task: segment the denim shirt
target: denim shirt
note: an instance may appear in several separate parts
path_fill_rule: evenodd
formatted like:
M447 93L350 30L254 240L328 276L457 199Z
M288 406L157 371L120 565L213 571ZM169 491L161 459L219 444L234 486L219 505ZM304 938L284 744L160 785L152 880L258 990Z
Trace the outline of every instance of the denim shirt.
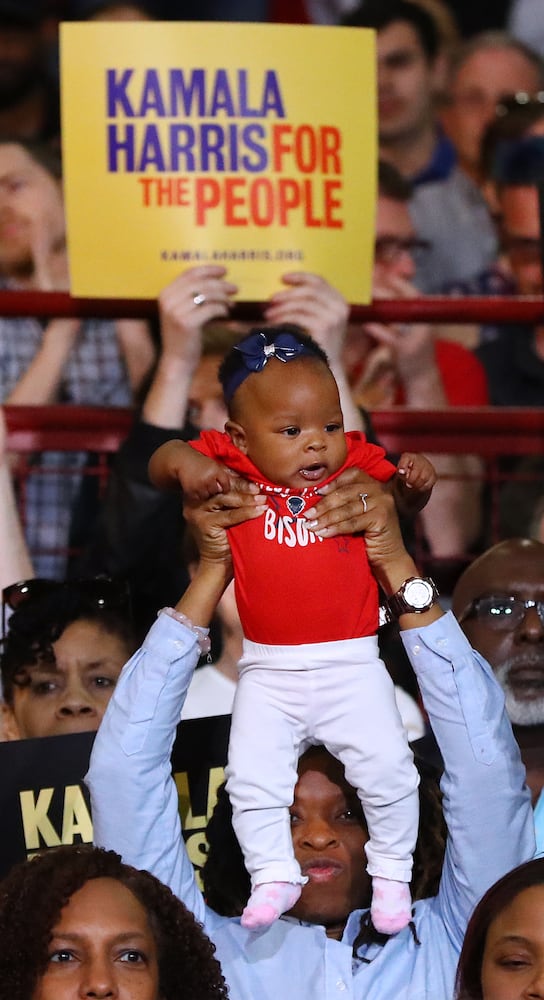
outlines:
M417 676L423 700L444 760L442 786L449 836L438 896L415 903L416 939L408 927L384 944L363 947L354 961L352 951L363 911L350 913L341 941L327 938L324 927L284 917L261 934L244 929L237 918L220 917L205 905L181 836L177 791L171 775L170 754L182 706L198 653L194 634L170 617L161 614L138 651L124 668L95 740L87 782L90 788L96 843L120 852L126 862L153 872L185 902L215 943L232 1000L277 1000L281 997L314 1000L344 997L370 1000L452 1000L455 972L466 924L477 900L496 879L533 855L535 849L533 817L521 759L504 708L503 693L486 662L472 650L450 612L432 624L400 633Z

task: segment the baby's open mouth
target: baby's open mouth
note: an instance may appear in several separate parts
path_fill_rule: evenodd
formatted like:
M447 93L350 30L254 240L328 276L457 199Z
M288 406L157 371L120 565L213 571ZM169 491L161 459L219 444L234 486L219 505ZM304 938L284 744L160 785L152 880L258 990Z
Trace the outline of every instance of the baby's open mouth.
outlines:
M300 475L309 481L314 482L326 477L327 470L325 465L316 463L300 470Z

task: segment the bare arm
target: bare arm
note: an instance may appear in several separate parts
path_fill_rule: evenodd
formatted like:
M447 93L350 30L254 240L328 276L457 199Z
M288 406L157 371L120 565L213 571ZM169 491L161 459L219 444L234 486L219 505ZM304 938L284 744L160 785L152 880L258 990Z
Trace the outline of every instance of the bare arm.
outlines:
M150 332L149 325L146 321L140 320L121 319L115 322L115 331L126 366L130 384L133 394L137 392L152 366L155 356L155 350Z
M433 555L440 557L454 556L466 552L479 533L481 522L479 460L473 455L435 455L431 456L438 478L433 494L421 515L424 530ZM427 324L386 325L373 323L364 327L381 347L391 353L403 388L406 407L422 409L445 409L449 407L440 370L437 363L434 344L437 330ZM410 298L418 294L415 288L401 278L394 278L388 286L375 289L375 297Z
M185 496L192 500L203 500L229 490L231 481L227 469L219 463L197 451L186 442L179 440L171 440L162 445L153 455L149 463L149 477L154 486L160 489L181 488Z
M474 455L462 455L432 454L432 460L437 476L437 481L433 494L421 515L424 531L433 555L440 557L454 556L466 552L478 535L481 525L481 461ZM427 371L404 382L407 405L424 409L447 408L448 404L439 370L435 362Z
M34 576L34 571L24 537L16 504L6 452L6 429L3 411L0 407L0 536L1 540L0 553L0 590L11 584Z
M46 405L55 402L67 359L76 341L82 322L76 318L55 318L50 320L44 331L40 347L33 360L3 403L21 405ZM68 263L63 229L58 228L61 224L61 215L55 221L47 215L44 206L38 204L30 222L30 236L33 271L29 284L31 288L47 291L69 289Z
M178 610L190 617L195 623L207 625L215 611L217 603L232 578L230 549L226 529L245 520L260 516L266 509L266 498L257 492L257 486L244 480L231 476L229 490L203 503L186 499L184 505L184 518L191 527L198 547L200 560L198 568L189 586L176 606Z
M40 348L29 366L5 400L6 404L27 405L47 405L55 402L66 362L77 337L81 322L77 319L53 319L48 324L44 332Z
M199 266L185 271L161 292L159 299L160 326L162 346L153 380L143 406L142 416L146 423L165 428L181 427L185 420L191 382L201 357L203 327L209 320L228 317L231 298L236 291L236 286L225 280L225 268L217 266ZM203 302L196 304L194 300L197 293L205 297Z
M394 594L409 576L419 576L419 570L404 546L393 498L382 491L373 493L369 498L367 510L364 514L364 530L367 555L373 573L387 596ZM404 614L399 617L400 630L423 627L439 619L444 613L437 603L426 612L415 614Z
M427 457L419 453L411 453L405 452L400 456L396 474L392 481L392 491L398 510L410 516L422 510L429 501L437 479L435 469Z

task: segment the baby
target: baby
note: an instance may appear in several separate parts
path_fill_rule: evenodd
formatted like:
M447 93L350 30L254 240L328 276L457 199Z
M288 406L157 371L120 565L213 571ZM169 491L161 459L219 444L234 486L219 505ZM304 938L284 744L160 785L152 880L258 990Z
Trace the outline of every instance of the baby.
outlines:
M382 483L390 483L397 502L415 511L426 504L435 481L434 467L423 455L402 455L398 470L384 458L384 450L367 442L362 432L345 433L337 386L322 348L296 327L284 326L251 331L225 358L219 373L229 414L225 433L205 431L196 443L169 442L152 457L150 472L157 485L180 483L185 494L203 498L229 489L228 468L256 483L268 499L264 516L229 529L238 607L245 638L233 711L226 784L233 807L233 822L251 878L252 892L240 922L248 928L265 927L294 906L307 880L294 856L289 817L300 754L310 743L321 743L344 764L346 779L358 790L368 826L367 869L372 878L371 918L377 930L391 935L411 920L410 877L418 823L418 776L395 702L393 683L377 651L378 587L368 565L363 535L319 537L303 515L319 501L319 488L350 466L360 467ZM367 494L360 494L366 511Z

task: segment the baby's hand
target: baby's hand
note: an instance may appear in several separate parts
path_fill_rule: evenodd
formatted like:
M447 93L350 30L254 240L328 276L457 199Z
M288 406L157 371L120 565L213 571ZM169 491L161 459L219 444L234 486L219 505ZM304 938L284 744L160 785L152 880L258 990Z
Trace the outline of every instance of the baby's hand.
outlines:
M197 451L186 442L178 440L171 440L159 447L151 457L148 468L150 481L159 489L181 488L186 497L193 502L203 501L218 494L230 491L230 478L228 470L221 464Z
M420 491L431 491L436 482L436 472L430 460L420 453L403 453L400 458L397 468L397 474L406 487Z
M195 452L196 462L187 462L184 469L178 473L184 496L192 501L204 501L218 494L230 491L230 478L228 470L222 465L214 460Z
M428 501L437 478L435 469L427 457L419 453L403 453L398 463L396 477L396 485L398 494L412 511L422 509Z

